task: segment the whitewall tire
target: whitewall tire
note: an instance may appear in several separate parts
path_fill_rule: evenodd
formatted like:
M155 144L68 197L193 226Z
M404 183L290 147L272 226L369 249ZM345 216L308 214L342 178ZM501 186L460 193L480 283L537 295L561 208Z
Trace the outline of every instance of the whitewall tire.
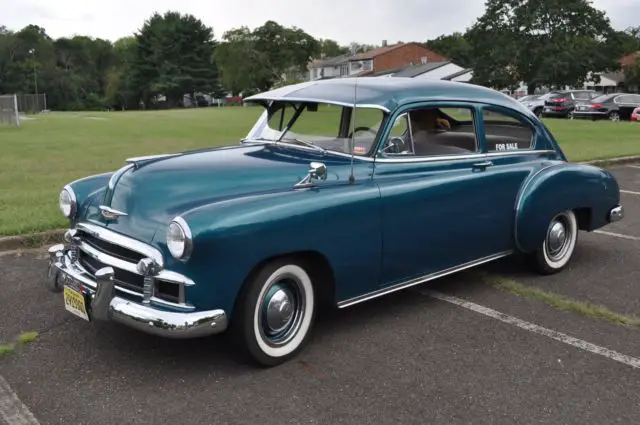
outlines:
M573 254L577 242L578 230L578 226L576 217L573 211L569 210L555 215L550 222L547 228L543 242L539 249L530 254L530 260L532 265L537 272L543 274L552 274L561 271L569 262Z
M304 346L312 329L316 311L316 300L315 291L311 276L302 264L282 259L268 264L251 277L240 295L239 303L234 314L235 332L250 356L262 366L274 366L295 357Z

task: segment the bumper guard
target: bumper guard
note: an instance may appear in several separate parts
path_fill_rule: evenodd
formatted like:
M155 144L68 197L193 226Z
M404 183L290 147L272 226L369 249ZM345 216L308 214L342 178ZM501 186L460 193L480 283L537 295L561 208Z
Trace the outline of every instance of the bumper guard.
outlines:
M226 313L222 309L194 312L174 312L158 309L149 304L142 304L134 302L116 295L116 290L114 282L114 271L112 267L103 267L95 272L95 279L76 264L77 249L71 240L71 248L61 244L55 245L49 248L49 263L46 284L47 288L54 292L60 292L67 286L83 294L89 320L114 321L147 333L165 337L178 339L185 338L196 338L220 333L227 329L228 322Z

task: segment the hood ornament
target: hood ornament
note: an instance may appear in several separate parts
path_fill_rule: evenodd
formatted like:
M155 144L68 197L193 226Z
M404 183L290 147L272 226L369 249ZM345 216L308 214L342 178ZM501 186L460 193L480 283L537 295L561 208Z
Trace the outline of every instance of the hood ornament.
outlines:
M118 218L122 216L127 216L128 214L111 208L103 205L99 206L99 208L101 210L101 214L105 219L109 220L113 220Z

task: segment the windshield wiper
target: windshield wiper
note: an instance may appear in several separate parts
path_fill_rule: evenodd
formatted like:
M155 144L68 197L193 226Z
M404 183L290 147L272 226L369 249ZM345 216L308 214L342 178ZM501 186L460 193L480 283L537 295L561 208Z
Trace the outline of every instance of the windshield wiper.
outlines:
M322 152L326 152L326 150L325 149L310 142L295 138L288 138L284 140L290 140L300 144L308 147L313 148Z

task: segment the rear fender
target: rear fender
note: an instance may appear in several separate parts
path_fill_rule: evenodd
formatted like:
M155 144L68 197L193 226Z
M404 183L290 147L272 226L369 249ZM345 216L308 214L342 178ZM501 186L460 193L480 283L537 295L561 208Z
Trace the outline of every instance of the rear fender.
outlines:
M619 204L619 187L613 175L607 171L591 165L576 163L556 162L536 172L524 182L521 190L517 198L515 209L515 237L516 247L522 252L529 252L538 248L544 240L549 222L556 214L566 210L574 210L581 209L588 212L580 224L581 229L591 231L608 224L607 215L610 209Z

